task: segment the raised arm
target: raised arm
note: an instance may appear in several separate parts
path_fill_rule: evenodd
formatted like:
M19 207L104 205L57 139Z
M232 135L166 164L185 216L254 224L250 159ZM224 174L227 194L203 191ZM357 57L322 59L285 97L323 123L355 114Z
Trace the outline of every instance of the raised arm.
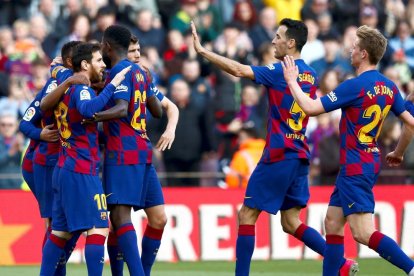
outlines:
M397 145L395 149L391 152L386 155L386 161L389 166L394 167L401 165L403 160L403 156L408 147L411 142L414 135L414 117L408 111L404 111L399 117L404 123L403 127L402 132Z
M73 76L72 76L67 79L52 91L49 93L41 100L40 105L40 109L43 111L47 111L54 108L58 103L65 92L71 85L80 84L89 85L89 81L86 76L80 75L75 75Z
M301 108L307 115L311 116L315 116L325 112L325 110L319 97L315 100L307 96L303 91L299 85L297 81L298 76L299 72L294 60L292 56L286 56L282 65L284 77L295 100Z
M208 50L201 45L197 32L194 22L192 20L191 24L194 48L198 54L199 54L209 61L217 66L221 69L234 76L239 77L248 78L254 81L254 73L250 66L246 65L240 63L225 57L219 55L213 52Z
M162 107L165 109L167 115L168 121L166 128L164 132L161 136L157 144L156 143L156 148L161 151L163 151L166 149L170 149L173 142L175 138L175 132L179 117L179 111L176 105L166 97L165 96L161 102Z

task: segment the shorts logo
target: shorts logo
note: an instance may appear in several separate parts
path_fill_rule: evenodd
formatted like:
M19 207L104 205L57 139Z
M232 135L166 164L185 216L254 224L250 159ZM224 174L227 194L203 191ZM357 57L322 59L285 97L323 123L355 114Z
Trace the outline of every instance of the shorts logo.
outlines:
M251 199L253 197L249 196L245 196L245 199Z
M330 102L334 102L337 101L337 97L336 95L332 90L331 92L327 94L327 97L332 101Z
M348 208L352 208L355 203L356 202L352 202L354 203L348 204Z
M101 212L101 220L107 220L107 212Z

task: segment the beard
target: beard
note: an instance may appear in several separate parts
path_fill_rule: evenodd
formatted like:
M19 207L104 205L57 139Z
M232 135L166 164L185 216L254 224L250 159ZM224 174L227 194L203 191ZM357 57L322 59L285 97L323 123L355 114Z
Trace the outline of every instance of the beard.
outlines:
M91 83L98 83L102 81L102 77L98 70L93 69L91 73L90 78Z

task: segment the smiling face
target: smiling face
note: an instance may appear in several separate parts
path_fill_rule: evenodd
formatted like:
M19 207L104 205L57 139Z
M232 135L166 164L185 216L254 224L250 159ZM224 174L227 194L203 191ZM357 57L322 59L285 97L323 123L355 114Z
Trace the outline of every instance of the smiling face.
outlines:
M274 57L280 60L284 60L283 59L288 53L288 40L286 36L287 27L283 25L281 25L277 30L276 34L273 40L272 39L272 43L274 47Z
M94 83L102 81L103 76L106 66L103 60L101 53L98 51L97 51L92 54L92 56L91 65L89 69L89 74L90 80L93 84Z

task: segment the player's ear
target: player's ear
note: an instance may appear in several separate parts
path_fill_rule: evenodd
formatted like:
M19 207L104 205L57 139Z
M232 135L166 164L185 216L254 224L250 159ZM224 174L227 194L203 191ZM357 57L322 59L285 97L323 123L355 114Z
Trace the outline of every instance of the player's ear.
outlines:
M86 70L88 70L88 62L86 60L82 60L81 62L81 66L82 70L88 71Z
M293 39L289 39L288 42L288 48L291 48L289 49L294 48L296 47L296 40L292 38Z

